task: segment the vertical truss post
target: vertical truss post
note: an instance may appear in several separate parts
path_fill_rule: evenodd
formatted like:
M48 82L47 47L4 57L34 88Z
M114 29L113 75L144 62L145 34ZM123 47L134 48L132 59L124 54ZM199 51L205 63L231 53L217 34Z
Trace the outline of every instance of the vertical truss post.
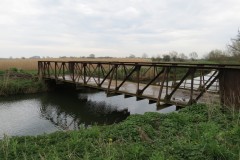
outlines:
M47 62L43 62L43 74L44 78L46 75L45 74L45 69L46 71L45 67L46 69L45 64Z
M41 62L41 72L43 78L44 76L44 62Z
M112 73L110 77L109 84L108 83L107 95L110 91L111 85L113 79L114 73L116 69L116 65L114 65L113 68Z
M157 102L158 107L160 104L162 94L165 81L167 77L167 74L169 70L169 67L164 67L164 73L160 88L158 97Z
M200 73L200 79L199 86L199 90L202 90L203 82L203 70L201 68Z
M87 84L86 79L87 73L86 68L87 70L86 66L87 68L87 64L85 63L83 63L83 73L84 71L83 76L84 85L86 85Z
M176 84L177 79L176 74L176 67L174 67L174 70L173 73L174 71L173 76L172 89Z
M136 65L136 71L137 75L136 73L137 84L137 88L136 95L139 95L140 91L139 87L140 85L140 72L141 66L137 64Z
M168 88L169 82L169 74L171 67L168 67L168 70L166 74L166 95L168 95L168 91L169 87Z
M127 72L126 67L123 63L124 72L124 76L122 77L126 77L127 76Z
M155 77L156 71L156 66L154 64L153 73L154 78Z
M42 62L38 61L38 76L40 80L43 78L42 71Z
M225 90L226 90L225 85L228 84L226 80L226 70L224 69L220 69L219 72L220 76L219 77L219 88L220 98L220 102L221 106L224 106L226 101L226 97L227 97Z
M50 76L50 62L47 62L47 72L49 78Z
M100 84L100 75L101 77L100 72L100 68L101 66L99 62L97 65L98 79L97 85L99 88Z
M193 101L193 96L194 82L194 77L196 70L196 68L193 68L191 71L191 84L190 97L188 104L190 105L196 102Z
M65 80L65 62L62 62L63 69L63 73L62 74L63 80Z
M43 74L45 78L46 76L46 69L47 71L46 67L47 69L46 64L48 62L44 62L43 67Z
M54 72L55 76L55 80L57 80L58 79L57 74L57 62L54 62L54 67L55 65L54 69L55 73Z
M115 68L116 72L115 73L115 90L116 90L118 83L117 85L118 75L118 65L116 65Z
M72 73L72 81L75 82L75 62L69 62L69 69L71 75Z

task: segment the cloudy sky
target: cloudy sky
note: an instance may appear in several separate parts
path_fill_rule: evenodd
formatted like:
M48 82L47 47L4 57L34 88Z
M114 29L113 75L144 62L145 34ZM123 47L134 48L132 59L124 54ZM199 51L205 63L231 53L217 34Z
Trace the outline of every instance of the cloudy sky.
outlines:
M195 51L201 56L213 49L226 49L226 45L230 43L230 39L235 37L240 26L240 0L0 0L0 57L29 57L37 55L54 57L65 56L87 56L92 53L98 56L106 56L125 57L133 54L141 57L145 52L149 56L154 56L164 54L172 51L176 51L187 55L191 52Z

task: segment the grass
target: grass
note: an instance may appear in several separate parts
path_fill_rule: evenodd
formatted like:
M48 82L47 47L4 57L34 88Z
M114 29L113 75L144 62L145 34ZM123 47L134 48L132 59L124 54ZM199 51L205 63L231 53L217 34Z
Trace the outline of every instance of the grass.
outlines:
M146 113L143 115L131 115L125 121L118 124L114 124L109 126L96 126L78 131L57 132L48 135L20 137L14 137L10 138L6 136L0 143L0 159L87 159L149 159L153 160L170 159L226 159L237 160L240 156L240 116L239 112L233 111L216 106L209 106L198 104L183 109L178 112L168 114L152 113Z
M34 80L5 80L0 82L0 96L5 96L9 95L18 94L35 93L40 92L44 90L46 90L45 85L43 82Z
M34 71L28 72L22 71L24 70L19 70L16 68L12 68L7 71L0 71L0 96L6 96L16 94L37 93L36 92L46 91L47 89L47 88L43 81L38 80Z

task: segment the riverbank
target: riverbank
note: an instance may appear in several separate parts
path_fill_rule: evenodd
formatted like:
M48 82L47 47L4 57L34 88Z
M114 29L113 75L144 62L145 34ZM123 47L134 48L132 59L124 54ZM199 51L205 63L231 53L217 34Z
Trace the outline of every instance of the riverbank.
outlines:
M41 81L39 80L38 79L36 75L20 70L20 71L14 68L9 70L0 72L0 96L5 96L17 94L25 94L41 92L46 91L47 89L46 85Z
M85 130L83 125L81 130L77 131L58 132L51 134L34 137L34 136L5 138L0 141L0 159L145 159L197 159L239 159L240 153L240 113L229 109L224 109L214 105L210 106L197 104L183 109L177 113L161 114L152 112L141 115L131 115L123 122L117 124L106 126L94 126Z

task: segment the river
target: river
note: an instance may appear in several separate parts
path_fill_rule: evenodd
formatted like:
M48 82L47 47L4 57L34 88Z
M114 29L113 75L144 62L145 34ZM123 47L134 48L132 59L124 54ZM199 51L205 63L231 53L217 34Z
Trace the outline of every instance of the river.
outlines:
M15 136L38 135L46 133L51 133L56 131L73 130L77 130L95 125L113 124L122 121L132 114L143 114L146 112L155 112L168 113L176 110L176 106L172 106L165 108L157 108L155 104L148 104L148 100L136 101L136 97L126 98L122 95L111 97L107 97L103 91L99 91L92 89L84 89L76 91L58 90L53 92L33 94L29 95L18 95L7 97L0 97L0 139L3 138L4 134L11 136Z

